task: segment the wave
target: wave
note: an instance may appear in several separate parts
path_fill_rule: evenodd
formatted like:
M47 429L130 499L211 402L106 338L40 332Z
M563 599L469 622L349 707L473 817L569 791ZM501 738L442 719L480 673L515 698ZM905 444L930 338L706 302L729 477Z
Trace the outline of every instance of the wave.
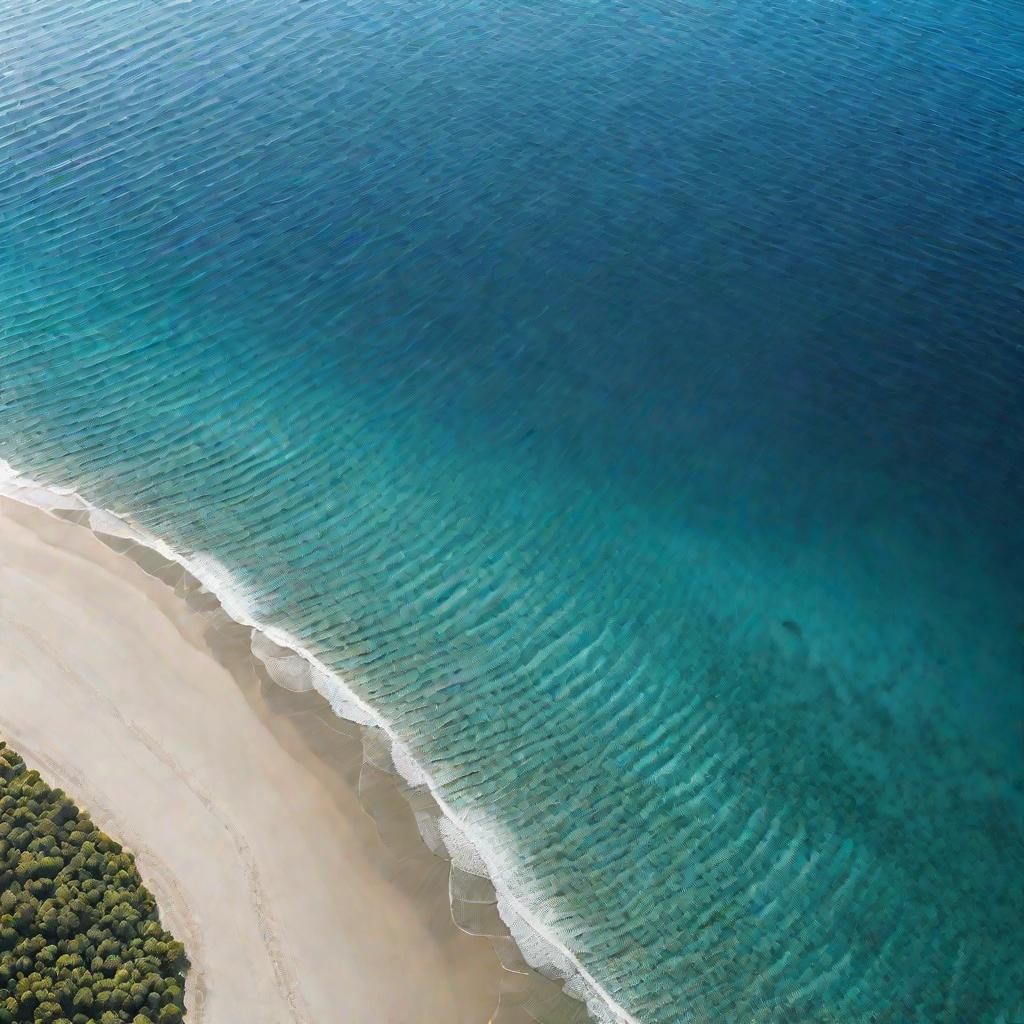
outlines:
M437 782L419 763L385 717L361 697L300 640L286 630L258 619L254 600L217 558L202 552L183 552L126 518L94 504L74 489L37 481L0 458L0 495L60 518L78 522L103 540L114 538L145 549L180 567L232 622L251 631L250 646L253 655L275 683L294 692L317 691L337 716L360 726L363 733L364 757L375 767L397 776L408 788L405 793L422 840L433 853L450 860L452 867L449 895L453 921L466 932L489 937L504 967L521 971L507 942L512 941L523 962L543 977L559 983L566 996L579 1001L598 1024L641 1024L583 965L564 939L538 918L538 911L526 905L512 880L522 872L509 852L515 845L495 840L498 824L469 826L445 799ZM580 1016L545 997L526 1010L540 1022L563 1021ZM508 941L475 909L493 903L510 937Z

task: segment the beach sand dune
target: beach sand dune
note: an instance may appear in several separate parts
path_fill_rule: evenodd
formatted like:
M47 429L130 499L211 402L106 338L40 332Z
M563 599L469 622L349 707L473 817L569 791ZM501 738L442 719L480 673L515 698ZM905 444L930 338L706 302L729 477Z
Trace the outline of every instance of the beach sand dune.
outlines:
M289 694L260 680L251 664L212 628L167 586L81 528L0 498L0 733L55 785L63 787L107 830L134 851L143 879L156 896L166 925L184 942L193 964L187 995L190 1021L212 1023L485 1024L496 1007L501 970L487 941L462 934L452 923L447 900L447 864L412 846L400 853L384 844L358 799L359 746L346 725L325 714L316 694Z

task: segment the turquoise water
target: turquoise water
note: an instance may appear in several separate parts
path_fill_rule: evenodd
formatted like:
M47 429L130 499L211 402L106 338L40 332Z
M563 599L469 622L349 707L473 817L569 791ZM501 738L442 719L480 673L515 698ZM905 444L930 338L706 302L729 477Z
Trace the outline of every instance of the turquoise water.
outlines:
M176 547L216 557L260 620L291 631L391 723L454 809L498 852L507 887L591 976L594 1012L610 1001L641 1022L1004 1023L1024 1020L1024 211L1024 13L1013 3L740 2L624 5L337 2L38 2L0 8L0 458L136 521Z

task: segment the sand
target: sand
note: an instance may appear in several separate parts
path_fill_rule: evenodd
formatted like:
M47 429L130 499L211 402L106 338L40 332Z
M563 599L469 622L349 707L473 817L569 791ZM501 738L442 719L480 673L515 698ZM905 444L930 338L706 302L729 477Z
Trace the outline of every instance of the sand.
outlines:
M107 831L135 853L142 877L157 899L165 925L184 942L192 963L186 996L189 1022L210 1024L340 1022L360 1024L485 1024L495 1011L502 972L488 941L461 933L452 923L447 900L447 864L423 851L385 845L358 797L359 747L349 728L326 713L315 694L291 695L260 679L252 664L171 589L85 529L0 498L0 733L52 784L61 786Z

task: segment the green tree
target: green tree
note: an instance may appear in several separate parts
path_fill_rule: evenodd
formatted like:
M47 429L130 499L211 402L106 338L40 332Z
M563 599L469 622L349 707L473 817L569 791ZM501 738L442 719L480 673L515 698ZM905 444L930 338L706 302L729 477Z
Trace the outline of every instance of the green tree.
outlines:
M183 947L161 926L154 898L143 886L132 858L115 840L97 830L87 815L80 812L61 790L51 790L36 772L27 770L19 755L0 741L0 1024L124 1024L128 1021L167 1024L182 1021L184 976L188 966Z

